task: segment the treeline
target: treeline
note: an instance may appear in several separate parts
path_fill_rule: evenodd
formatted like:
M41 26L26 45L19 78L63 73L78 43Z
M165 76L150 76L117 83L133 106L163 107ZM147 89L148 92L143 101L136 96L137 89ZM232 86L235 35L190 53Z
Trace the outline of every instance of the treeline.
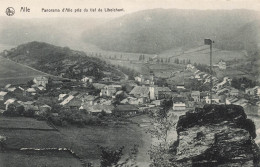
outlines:
M194 66L199 70L202 72L207 72L205 73L211 74L210 67L208 65L197 63L199 64L195 63L194 62ZM214 71L212 71L212 75L216 75L216 72Z
M237 89L241 90L245 90L247 88L252 88L257 85L257 82L252 80L245 77L241 77L243 78L233 78L231 82L231 86Z

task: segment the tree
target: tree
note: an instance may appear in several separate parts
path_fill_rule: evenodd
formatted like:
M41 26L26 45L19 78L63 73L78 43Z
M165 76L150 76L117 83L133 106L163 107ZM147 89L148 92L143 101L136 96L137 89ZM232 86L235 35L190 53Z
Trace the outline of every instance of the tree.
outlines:
M178 58L175 58L174 63L179 64L180 63Z
M139 56L139 61L143 60L142 59L142 55Z
M99 146L97 147L101 150L100 163L100 167L111 167L115 165L117 165L123 154L122 152L123 152L124 147L120 147L119 149L115 150L113 150L107 147Z
M170 148L170 144L168 140L168 134L173 127L174 127L176 123L176 122L172 120L175 119L175 115L173 118L172 116L169 112L170 108L171 108L173 103L172 100L165 100L162 105L162 109L159 109L156 114L153 115L153 122L152 122L154 126L150 129L147 131L153 136L151 137L157 138L158 141L159 139L160 144L154 145L152 145L150 150L149 151L150 158L152 161L150 166L153 167L168 167L172 166L171 161L170 163L168 155Z

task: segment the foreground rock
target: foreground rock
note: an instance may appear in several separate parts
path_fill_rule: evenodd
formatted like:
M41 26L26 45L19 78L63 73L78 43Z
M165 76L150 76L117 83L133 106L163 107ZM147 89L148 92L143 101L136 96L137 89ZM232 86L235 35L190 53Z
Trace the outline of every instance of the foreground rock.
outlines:
M221 167L254 167L258 166L260 158L259 149L253 140L256 136L254 123L249 119L248 119L241 106L231 105L205 105L204 108L198 108L194 111L190 111L180 117L176 128L177 130L178 137L177 141L172 148L172 152L175 156L171 160L176 166L191 167L212 167L216 166Z

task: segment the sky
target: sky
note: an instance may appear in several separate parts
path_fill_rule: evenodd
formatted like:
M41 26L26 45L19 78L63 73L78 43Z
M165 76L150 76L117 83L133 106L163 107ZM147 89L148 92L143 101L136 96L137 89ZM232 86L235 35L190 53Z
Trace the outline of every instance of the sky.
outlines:
M115 17L134 12L141 10L151 9L156 8L164 8L193 9L205 10L212 9L247 9L260 11L260 0L0 0L0 16L22 18L34 18L57 17ZM7 7L13 7L15 10L15 14L12 16L7 16L5 12ZM104 12L104 8L114 8L123 9L123 11L117 12ZM43 12L42 9L60 9L61 12ZM21 7L25 7L30 8L30 12L21 12ZM90 12L90 8L102 9L102 12L94 11L96 12ZM72 9L72 12L62 12L62 8L68 8ZM81 12L74 12L77 8L81 9ZM84 9L88 9L88 12L84 12Z

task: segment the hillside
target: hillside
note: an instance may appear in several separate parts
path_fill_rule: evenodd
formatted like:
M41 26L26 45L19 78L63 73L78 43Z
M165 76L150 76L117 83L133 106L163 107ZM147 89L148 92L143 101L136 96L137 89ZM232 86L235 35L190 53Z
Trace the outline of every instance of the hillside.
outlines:
M8 51L1 53L3 57L7 58L19 63L24 64L49 74L66 77L66 78L81 79L83 75L90 76L94 76L97 80L104 76L104 71L109 71L115 75L119 75L117 70L108 65L104 62L97 58L89 57L83 52L72 50L67 47L60 47L45 43L41 42L31 42L24 44L20 45Z
M204 38L212 38L215 42L215 47L226 50L239 50L246 49L252 46L255 47L258 41L250 38L255 37L259 30L259 26L255 26L260 14L254 11L244 10L192 10L170 9L153 9L138 12L120 17L110 21L105 24L99 26L92 31L86 30L83 36L86 42L89 42L98 46L102 49L115 51L147 53L155 53L157 54L169 49L181 47L184 49L202 45ZM246 41L238 41L241 37L243 40L245 36Z
M104 23L109 19L95 18L41 18L21 19L1 17L0 18L1 25L0 30L0 44L10 45L15 46L29 42L34 41L46 42L54 45L63 46L67 46L74 49L81 49L93 47L94 46L84 43L82 45L81 35L83 31L87 31L91 29L100 24Z

